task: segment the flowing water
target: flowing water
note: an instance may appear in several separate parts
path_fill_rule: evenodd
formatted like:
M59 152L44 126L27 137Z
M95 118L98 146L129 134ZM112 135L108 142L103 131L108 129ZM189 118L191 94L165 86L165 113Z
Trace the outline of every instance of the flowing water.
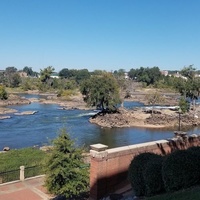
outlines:
M20 112L25 111L38 111L33 115L24 115L18 116L10 113L11 118L9 119L0 120L0 151L6 146L12 148L22 148L36 145L41 146L49 144L51 140L56 138L60 128L66 128L72 139L74 139L77 145L84 145L87 147L92 144L99 143L105 144L109 146L109 148L151 141L155 140L171 138L174 135L173 130L161 129L133 128L102 128L96 125L89 123L89 118L96 112L92 110L64 110L55 104L45 104L34 103L27 105L18 105L10 107L16 109ZM140 103L136 102L125 102L124 106L128 108L139 107L144 106ZM193 129L188 130L189 134L200 132L200 128L196 127ZM28 97L40 98L38 95L25 95Z

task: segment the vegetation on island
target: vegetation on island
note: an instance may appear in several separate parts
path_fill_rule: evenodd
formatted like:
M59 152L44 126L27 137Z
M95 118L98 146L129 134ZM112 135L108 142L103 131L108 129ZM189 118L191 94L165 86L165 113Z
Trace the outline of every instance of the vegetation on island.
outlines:
M109 110L116 110L116 105L120 103L119 88L117 81L111 73L104 73L101 75L95 75L88 79L82 82L80 89L81 92L84 96L84 101L90 106L94 106L102 110L108 109Z

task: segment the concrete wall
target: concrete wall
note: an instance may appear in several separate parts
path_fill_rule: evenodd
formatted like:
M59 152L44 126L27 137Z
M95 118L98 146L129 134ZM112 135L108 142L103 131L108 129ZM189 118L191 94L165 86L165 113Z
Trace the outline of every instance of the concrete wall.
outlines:
M108 146L100 144L91 145L90 155L91 159L90 166L90 198L95 200L100 199L106 195L111 193L115 191L121 187L125 184L128 184L127 175L128 170L131 160L137 155L141 153L148 152L152 152L158 154L164 155L168 154L177 149L186 149L192 146L200 146L200 136L194 135L188 136L184 134L179 135L172 139L168 140L162 140L133 145L116 148L108 149Z

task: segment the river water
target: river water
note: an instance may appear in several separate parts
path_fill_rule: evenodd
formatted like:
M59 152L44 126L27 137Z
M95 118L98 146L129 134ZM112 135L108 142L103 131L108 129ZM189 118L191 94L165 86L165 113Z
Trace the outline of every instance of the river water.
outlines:
M27 105L20 105L12 106L10 107L16 109L20 112L25 111L39 111L33 115L25 115L19 116L12 114L10 119L0 120L0 151L6 146L12 148L22 148L36 145L41 146L50 144L51 140L57 137L60 128L65 128L77 145L84 145L88 148L90 144L101 143L109 146L109 148L151 141L162 139L167 139L173 137L174 133L174 130L160 129L134 128L102 128L96 125L89 123L89 117L93 115L96 112L92 110L64 110L56 104L45 104L34 103ZM128 108L139 107L143 106L143 104L136 102L125 102L124 106ZM189 134L198 133L200 132L200 128L196 127L193 129L187 130ZM26 97L35 97L39 98L39 96L26 95Z

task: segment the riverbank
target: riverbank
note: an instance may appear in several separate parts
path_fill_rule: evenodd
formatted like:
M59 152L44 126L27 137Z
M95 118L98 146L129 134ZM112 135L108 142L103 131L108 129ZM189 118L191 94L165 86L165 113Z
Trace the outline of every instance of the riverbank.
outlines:
M199 126L200 124L200 107L196 108L195 116L193 111L188 112L190 113L181 114L180 117L180 122L179 119L179 113L175 110L166 109L162 109L154 110L153 114L152 111L146 110L142 108L138 108L133 110L128 110L124 108L119 108L119 112L115 113L108 114L106 113L99 113L90 118L90 122L98 125L102 127L111 128L133 127L155 128L166 128L179 127L179 122L181 127L192 126Z
M87 107L87 105L83 100L82 96L79 92L76 96L71 96L70 98L66 99L61 97L57 97L57 95L56 94L48 93L40 93L37 91L31 91L33 92L28 92L24 94L42 95L40 99L36 98L31 98L27 99L18 95L18 93L12 94L10 94L8 99L6 100L0 100L0 115L11 114L9 113L14 113L18 112L18 111L14 109L8 108L8 106L13 105L23 105L30 104L36 102L40 103L41 104L56 104L62 107L60 108L65 110L69 109L75 109L88 110L92 108Z

